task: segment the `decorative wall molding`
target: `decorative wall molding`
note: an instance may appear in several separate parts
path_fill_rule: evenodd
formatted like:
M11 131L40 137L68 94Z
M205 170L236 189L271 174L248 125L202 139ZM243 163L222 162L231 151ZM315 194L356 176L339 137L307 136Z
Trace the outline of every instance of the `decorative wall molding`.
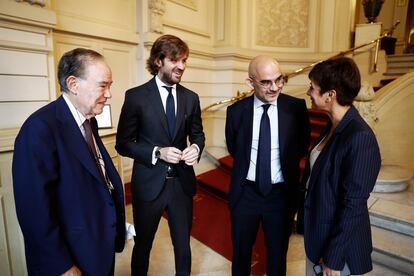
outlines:
M258 0L256 6L256 44L261 46L280 47L303 48L309 47L308 35L309 29L309 0Z
M166 5L164 0L150 0L148 4L149 9L150 23L150 31L153 32L162 34L164 32L163 27L163 16L165 12L166 8Z
M17 2L27 2L31 4L32 5L38 5L42 7L45 7L46 3L46 0L14 0Z
M175 22L169 21L164 20L164 21L163 25L166 26L183 31L197 35L207 38L210 38L211 36L209 33L203 30L181 24Z
M197 0L169 0L169 1L180 5L191 9L197 11L198 11L198 5Z
M56 25L56 12L46 7L40 8L38 6L30 5L26 3L18 2L17 0L11 1L13 0L0 0L0 21L14 22L23 26L34 26L43 28L54 29Z

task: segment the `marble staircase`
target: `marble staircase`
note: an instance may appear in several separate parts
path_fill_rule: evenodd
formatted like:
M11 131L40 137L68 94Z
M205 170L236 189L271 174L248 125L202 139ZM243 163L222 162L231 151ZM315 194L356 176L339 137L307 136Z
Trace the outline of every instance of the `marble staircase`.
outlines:
M407 189L401 192L389 193L372 193L368 203L372 228L372 232L374 251L372 255L374 261L385 265L396 270L410 275L414 275L414 179L409 180Z
M372 234L374 250L372 254L373 261L378 264L388 267L400 275L414 275L414 178L409 180L404 180L408 185L404 191L389 193L375 192L371 193L368 203L372 228ZM217 161L228 155L227 150L223 147L209 147L205 149L203 158L205 163L203 172L219 167L221 162Z
M414 54L401 54L397 55L388 55L387 58L387 71L383 74L386 76L390 76L397 77L403 75L409 71L414 69Z

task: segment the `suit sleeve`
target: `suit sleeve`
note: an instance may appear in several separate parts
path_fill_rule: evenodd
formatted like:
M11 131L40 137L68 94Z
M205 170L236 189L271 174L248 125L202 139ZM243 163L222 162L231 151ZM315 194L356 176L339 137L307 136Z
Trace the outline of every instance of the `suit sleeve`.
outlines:
M139 132L140 127L139 120L140 116L139 109L136 104L139 100L133 91L127 91L125 97L124 103L122 107L119 121L118 126L116 138L116 145L115 147L119 154L133 159L138 161L142 164L144 164L149 167L152 166L152 153L155 145L142 142L137 142L136 138Z
M340 270L344 267L345 261L345 252L348 241L353 235L358 235L359 223L361 217L368 216L367 211L367 201L374 186L380 169L381 161L378 145L373 133L366 131L361 131L352 136L349 140L350 147L349 151L345 156L342 165L341 170L343 174L343 179L340 189L341 194L339 200L339 206L330 235L326 249L323 254L324 263L331 269Z
M53 137L53 133L45 123L34 119L30 123L26 123L20 132L15 142L12 170L16 211L20 226L25 239L26 260L28 266L38 272L38 275L59 275L69 269L73 264L69 251L66 246L64 238L62 235L63 231L60 227L58 210L55 202L56 198L55 193L57 185L59 185L59 162Z
M195 101L194 102L194 111L193 116L189 130L189 138L190 144L196 144L199 148L200 149L199 154L199 159L201 156L201 154L204 148L205 142L205 135L203 131L202 121L201 117L201 113L200 104L198 96L197 96Z
M231 106L227 108L227 109L225 129L225 134L227 149L231 156L234 157L235 150L234 147L234 137L233 124Z

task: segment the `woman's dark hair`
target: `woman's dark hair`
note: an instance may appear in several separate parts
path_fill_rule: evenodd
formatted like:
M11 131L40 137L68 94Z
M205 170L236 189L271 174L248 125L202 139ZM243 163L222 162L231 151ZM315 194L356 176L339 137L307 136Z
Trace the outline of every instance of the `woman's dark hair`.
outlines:
M99 60L103 60L103 56L97 52L89 49L81 48L77 48L65 53L61 58L58 65L58 79L61 91L64 92L68 92L68 88L66 82L67 78L70 76L74 76L80 78L85 78L85 70L88 64L92 61Z
M157 75L159 68L154 62L158 59L162 62L167 57L174 61L179 59L181 57L189 54L189 49L187 44L179 38L175 36L171 35L163 35L156 40L153 45L151 49L150 56L147 61L147 70L153 75Z
M317 64L309 73L309 78L318 85L321 89L320 93L321 95L331 90L335 90L338 103L343 106L351 105L354 99L359 92L361 85L361 79L359 70L354 61L351 58L343 57L327 60Z

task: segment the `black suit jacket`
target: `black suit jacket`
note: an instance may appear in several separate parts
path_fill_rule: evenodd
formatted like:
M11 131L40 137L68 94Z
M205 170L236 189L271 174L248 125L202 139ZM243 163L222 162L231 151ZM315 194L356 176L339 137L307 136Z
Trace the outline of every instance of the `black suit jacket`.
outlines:
M162 189L164 184L168 164L159 159L155 165L152 164L152 154L155 146L166 147L175 147L183 151L188 146L187 137L191 144L197 144L200 149L200 156L204 146L205 138L202 125L199 98L197 94L179 84L176 85L177 99L177 109L175 135L172 141L169 136L167 119L155 79L154 78L144 84L126 91L125 100L122 109L118 126L116 148L120 154L134 159L132 178L132 193L141 199L148 201L155 199ZM196 190L196 180L193 168L181 161L176 167L178 171L179 178L184 190L188 195L193 196Z
M281 167L285 183L287 183L292 194L297 193L299 186L300 171L299 166L300 159L306 155L309 141L310 129L308 116L305 101L293 97L285 94L279 94L277 101L278 111L279 139ZM230 208L234 207L241 195L248 171L249 167L252 141L253 123L253 95L228 107L227 111L226 126L226 141L228 150L234 160L229 195L229 200ZM297 202L291 201L293 210L296 208Z
M92 118L91 123L94 136L105 163L105 170L114 187L112 198L97 168L85 140L64 99L61 97L31 115L23 125L15 141L13 161L13 182L17 216L24 236L26 260L29 275L59 275L74 265L78 266L84 275L108 275L112 267L114 251L121 252L124 246L125 232L124 198L121 180L98 134L96 120Z
M346 261L350 269L351 274L364 274L372 269L371 255L372 249L371 232L367 201L374 186L380 169L381 159L378 145L374 133L358 113L356 109L352 106L338 125L330 139L315 162L310 176L308 189L304 207L305 250L308 257L312 262L317 263L321 257L326 265L331 269L342 270ZM316 146L329 130L331 126L329 124L316 143ZM303 181L307 181L309 173L309 163Z

